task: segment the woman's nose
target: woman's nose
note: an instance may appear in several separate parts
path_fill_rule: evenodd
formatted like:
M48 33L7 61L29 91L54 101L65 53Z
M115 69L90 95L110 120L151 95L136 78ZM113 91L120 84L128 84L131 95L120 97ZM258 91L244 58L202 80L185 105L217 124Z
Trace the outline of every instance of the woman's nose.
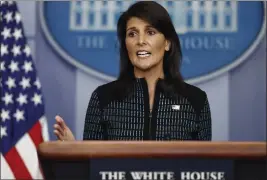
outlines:
M143 45L146 44L146 40L145 35L141 34L140 34L138 39L138 43L139 45Z

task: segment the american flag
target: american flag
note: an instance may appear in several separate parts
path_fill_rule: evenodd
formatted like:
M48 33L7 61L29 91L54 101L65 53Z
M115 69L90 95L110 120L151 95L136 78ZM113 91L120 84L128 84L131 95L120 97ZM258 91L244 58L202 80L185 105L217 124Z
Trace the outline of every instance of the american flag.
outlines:
M0 1L0 50L1 54L0 58L1 66L1 122L0 126L1 130L1 179L43 179L43 175L40 166L37 154L37 148L40 143L48 140L48 132L45 115L44 103L44 99L42 95L40 82L38 78L34 63L32 57L31 51L27 43L23 28L22 19L15 2L9 1Z

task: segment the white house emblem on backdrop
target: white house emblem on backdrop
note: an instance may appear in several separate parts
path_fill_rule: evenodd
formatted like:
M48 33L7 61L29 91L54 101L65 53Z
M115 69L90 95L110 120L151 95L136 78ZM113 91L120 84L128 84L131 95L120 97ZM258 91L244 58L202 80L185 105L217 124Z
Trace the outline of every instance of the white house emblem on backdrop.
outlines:
M243 61L256 47L263 37L266 25L264 20L265 16L264 2L216 1L157 1L166 8L170 15L174 24L176 31L179 35L183 53L183 63L181 71L187 81L195 82L211 78L235 67ZM50 43L63 58L78 67L89 73L108 80L114 80L117 76L119 72L119 59L116 35L116 25L121 12L125 11L134 1L72 1L68 2L45 2L41 3L40 10L41 23L45 34Z
M238 11L237 2L227 2L219 1L215 3L211 1L203 2L199 2L195 1L191 2L180 1L176 1L169 3L165 1L161 3L168 11L174 23L176 30L178 34L183 34L189 32L237 32L237 15ZM132 2L130 1L107 1L109 2L93 1L89 2L89 1L78 2L72 1L70 6L70 10L69 27L71 31L116 31L116 24L120 14L122 10L126 10Z

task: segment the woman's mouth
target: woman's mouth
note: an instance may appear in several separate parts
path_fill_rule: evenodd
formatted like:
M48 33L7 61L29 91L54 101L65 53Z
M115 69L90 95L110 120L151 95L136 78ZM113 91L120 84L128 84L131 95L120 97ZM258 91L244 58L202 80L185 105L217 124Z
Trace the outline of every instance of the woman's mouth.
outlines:
M138 51L136 53L137 56L142 58L147 57L148 57L152 54L150 52L142 50Z

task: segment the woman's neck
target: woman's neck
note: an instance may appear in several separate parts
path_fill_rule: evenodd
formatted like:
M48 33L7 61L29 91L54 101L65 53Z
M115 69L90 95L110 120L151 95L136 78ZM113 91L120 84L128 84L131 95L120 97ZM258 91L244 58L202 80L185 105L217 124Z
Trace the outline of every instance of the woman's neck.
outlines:
M139 69L134 69L134 74L136 78L145 78L147 82L148 86L149 91L150 90L155 88L156 83L159 78L162 79L164 78L164 73L162 68L158 68L154 67L156 68L151 68L151 69L147 71L143 71Z

